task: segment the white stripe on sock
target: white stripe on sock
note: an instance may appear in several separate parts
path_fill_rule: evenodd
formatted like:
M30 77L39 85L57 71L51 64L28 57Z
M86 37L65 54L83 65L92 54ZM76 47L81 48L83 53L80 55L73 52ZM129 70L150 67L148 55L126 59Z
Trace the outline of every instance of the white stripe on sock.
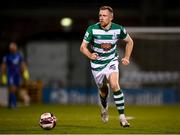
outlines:
M124 103L124 98L123 100L117 101L115 101L115 104L120 104Z
M114 98L119 98L123 97L123 93L122 93L118 95L114 95Z
M120 106L116 108L119 110L123 110L124 108L124 106Z

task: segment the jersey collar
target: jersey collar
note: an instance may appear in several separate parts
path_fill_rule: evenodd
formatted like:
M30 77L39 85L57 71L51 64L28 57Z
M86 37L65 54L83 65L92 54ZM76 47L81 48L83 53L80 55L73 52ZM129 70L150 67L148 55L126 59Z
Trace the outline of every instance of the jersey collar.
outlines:
M101 29L106 30L104 31L109 31L111 29L112 23L112 22L108 24L105 28L101 27L100 22L99 24Z

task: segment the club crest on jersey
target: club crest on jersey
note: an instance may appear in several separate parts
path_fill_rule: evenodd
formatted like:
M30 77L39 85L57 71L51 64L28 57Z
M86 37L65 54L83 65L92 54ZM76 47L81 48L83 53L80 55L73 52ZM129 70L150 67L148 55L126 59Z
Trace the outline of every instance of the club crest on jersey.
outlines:
M118 38L117 37L116 33L115 32L112 37L113 40Z
M100 34L99 36L97 36L98 39L102 39L101 38Z
M111 49L112 45L109 43L103 43L102 42L101 47L104 51L107 51Z

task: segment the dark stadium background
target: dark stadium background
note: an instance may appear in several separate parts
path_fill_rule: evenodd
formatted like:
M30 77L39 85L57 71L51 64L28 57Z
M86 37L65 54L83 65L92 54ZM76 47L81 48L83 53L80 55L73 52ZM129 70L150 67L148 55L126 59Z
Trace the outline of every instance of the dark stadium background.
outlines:
M180 46L180 0L73 0L0 0L0 65L4 56L8 51L8 43L13 40L18 44L21 52L23 53L28 64L31 78L25 86L31 99L30 105L26 106L18 97L18 105L16 109L7 109L8 95L7 87L0 84L0 134L35 134L109 134L180 134L179 116L180 112ZM118 113L111 94L109 98L109 122L105 124L101 122L100 111L97 88L91 74L90 67L88 59L80 53L79 48L85 32L88 26L98 21L98 10L101 5L110 5L114 10L114 22L125 26L128 32L132 37L134 41L134 48L131 59L131 64L125 67L120 64L120 83L125 96L125 110L126 116L131 125L129 129L120 127L119 122ZM58 119L56 127L52 130L43 130L39 125L40 115L45 112L52 112ZM59 22L65 17L69 17L73 21L71 27L63 27ZM125 45L120 40L118 50L121 59L123 55Z
M180 91L180 56L179 52L180 48L180 34L179 30L180 22L180 2L176 0L114 0L110 1L96 0L91 0L87 1L81 0L72 1L68 0L51 0L47 1L43 0L10 0L0 2L0 57L1 63L3 55L7 52L7 46L10 41L16 41L24 54L27 61L30 60L28 52L28 45L35 43L38 45L48 44L51 49L51 43L61 46L62 43L66 45L64 55L66 56L64 60L59 53L59 58L60 64L65 63L55 70L56 62L51 65L49 62L41 67L36 67L31 70L33 65L30 64L30 71L33 81L41 81L42 83L41 92L32 94L32 102L37 102L50 103L48 102L59 103L66 102L66 99L62 101L57 101L56 98L62 98L63 94L60 92L60 97L56 97L52 102L48 95L55 89L55 93L62 89L73 97L73 92L79 96L79 100L85 98L81 101L75 101L70 98L68 99L68 103L90 103L94 98L90 98L93 93L97 94L95 84L92 78L88 60L79 52L79 47L83 38L87 26L98 21L98 10L101 5L109 5L113 7L115 16L114 21L128 28L144 28L148 30L142 34L131 33L135 43L132 58L133 62L138 66L138 72L134 72L133 68L127 71L127 75L121 80L122 88L127 89L127 95L130 94L129 98L129 103L134 103L140 93L146 93L149 98L146 103L153 100L152 105L153 104L179 103ZM63 28L60 24L60 20L64 17L69 17L73 19L73 25L69 28ZM172 29L170 33L160 33L159 35L155 32L148 35L148 31L153 27L154 29L162 28L166 30L167 27ZM54 77L47 76L45 72L39 76L36 73L35 69L38 68L38 72L47 66L49 72L53 72ZM36 57L43 57L40 51ZM143 104L144 98L139 103L137 100L137 104ZM177 33L172 31L177 28ZM55 76L59 72L61 76ZM158 94L164 97L157 97ZM154 96L158 98L157 99L153 99ZM34 96L39 93L38 97ZM158 40L160 36L162 40ZM119 48L123 49L123 45Z

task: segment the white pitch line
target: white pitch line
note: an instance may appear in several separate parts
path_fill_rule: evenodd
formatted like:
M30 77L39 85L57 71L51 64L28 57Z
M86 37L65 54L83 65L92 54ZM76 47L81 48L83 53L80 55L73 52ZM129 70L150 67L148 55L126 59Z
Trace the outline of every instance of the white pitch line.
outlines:
M126 116L126 119L129 120L135 119L135 117L133 116Z

